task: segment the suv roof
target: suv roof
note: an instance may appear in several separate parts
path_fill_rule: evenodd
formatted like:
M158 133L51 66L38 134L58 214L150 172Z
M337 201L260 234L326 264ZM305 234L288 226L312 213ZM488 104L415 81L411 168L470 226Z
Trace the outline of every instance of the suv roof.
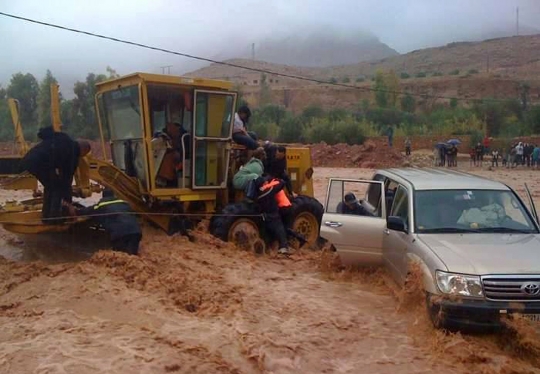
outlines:
M408 168L393 168L380 170L389 177L391 174L408 182L417 190L446 190L450 189L493 190L508 190L509 188L502 183L485 178L463 172L442 169L430 168L419 168L412 167Z

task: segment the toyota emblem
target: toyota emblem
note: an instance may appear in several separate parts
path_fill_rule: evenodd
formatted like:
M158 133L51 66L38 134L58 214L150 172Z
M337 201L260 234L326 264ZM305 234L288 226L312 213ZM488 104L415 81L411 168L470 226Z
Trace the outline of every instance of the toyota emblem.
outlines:
M528 282L529 283L524 283L521 287L521 291L525 294L529 296L535 296L540 294L540 284L536 283Z

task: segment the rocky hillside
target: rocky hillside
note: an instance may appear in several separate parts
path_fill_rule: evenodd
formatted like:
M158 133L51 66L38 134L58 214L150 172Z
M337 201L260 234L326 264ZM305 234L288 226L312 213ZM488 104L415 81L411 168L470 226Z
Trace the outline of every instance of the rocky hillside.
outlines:
M488 72L507 78L530 79L537 79L540 72L540 34L527 36L522 36L494 39L478 42L464 42L452 43L442 47L424 49L375 61L366 62L322 68L318 67L304 67L243 59L236 59L229 62L245 66L264 69L280 73L293 74L324 79L342 79L347 76L353 82L359 77L371 77L378 69L393 70L399 73L407 73L412 76L424 72L428 77L434 73L439 72L446 76L457 69L462 75L470 70L476 70L480 73ZM259 84L260 73L255 73L240 69L213 64L188 74L192 76L211 77L231 80L243 85ZM330 55L331 47L326 50Z
M275 35L254 42L255 59L277 64L310 67L324 67L353 64L363 61L377 60L398 55L396 51L380 41L377 37L369 33L361 32L344 32L332 28L327 27L316 29L308 29L296 28L288 31L286 36ZM221 61L235 58L252 59L252 53L251 42L247 43L236 42L236 44L228 45L226 50L213 57Z

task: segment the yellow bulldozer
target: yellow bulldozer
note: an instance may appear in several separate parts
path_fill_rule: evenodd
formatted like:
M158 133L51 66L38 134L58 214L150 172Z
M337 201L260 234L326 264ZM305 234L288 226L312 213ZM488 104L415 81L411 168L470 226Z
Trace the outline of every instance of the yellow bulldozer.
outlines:
M232 132L237 96L230 82L213 80L141 73L136 73L97 84L95 102L100 134L100 145L88 155L79 159L73 190L73 197L86 198L106 187L111 189L120 198L129 203L134 210L151 223L170 234L184 230L201 219L210 219L209 232L225 241L232 241L259 251L272 240L265 235L262 213L256 204L247 202L242 193L232 188L232 177L246 159L246 150L232 142ZM290 233L301 234L290 240L297 245L298 237L306 239L308 243L315 244L319 238L319 228L324 208L313 196L313 173L309 148L288 147L286 152L288 173L296 196L292 200ZM0 211L0 222L7 231L23 234L38 234L68 230L87 218L71 219L60 225L48 225L41 221L41 199L33 199L4 205ZM175 171L175 179L164 182L161 175L167 161L168 140L159 134L166 125L172 122L179 124L182 128L180 160L175 161L181 167ZM53 120L55 131L60 131L59 123ZM101 157L95 157L96 149L101 147Z

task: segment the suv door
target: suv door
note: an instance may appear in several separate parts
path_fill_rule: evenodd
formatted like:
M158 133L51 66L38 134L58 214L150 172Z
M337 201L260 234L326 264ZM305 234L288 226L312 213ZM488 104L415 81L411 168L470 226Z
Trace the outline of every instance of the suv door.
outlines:
M346 179L330 179L328 188L324 214L322 219L320 235L334 245L344 265L377 265L382 264L382 252L384 233L386 226L386 212L383 182L377 181ZM344 204L345 194L354 193L361 208L357 209L352 213L351 208L347 209ZM358 215L363 211L364 215Z
M400 217L405 224L406 232L397 231L385 229L386 237L384 241L384 256L387 267L396 281L400 284L404 282L408 271L408 259L407 252L412 244L410 225L411 223L410 216L410 200L409 192L404 186L399 185L396 190L389 216L393 216Z

